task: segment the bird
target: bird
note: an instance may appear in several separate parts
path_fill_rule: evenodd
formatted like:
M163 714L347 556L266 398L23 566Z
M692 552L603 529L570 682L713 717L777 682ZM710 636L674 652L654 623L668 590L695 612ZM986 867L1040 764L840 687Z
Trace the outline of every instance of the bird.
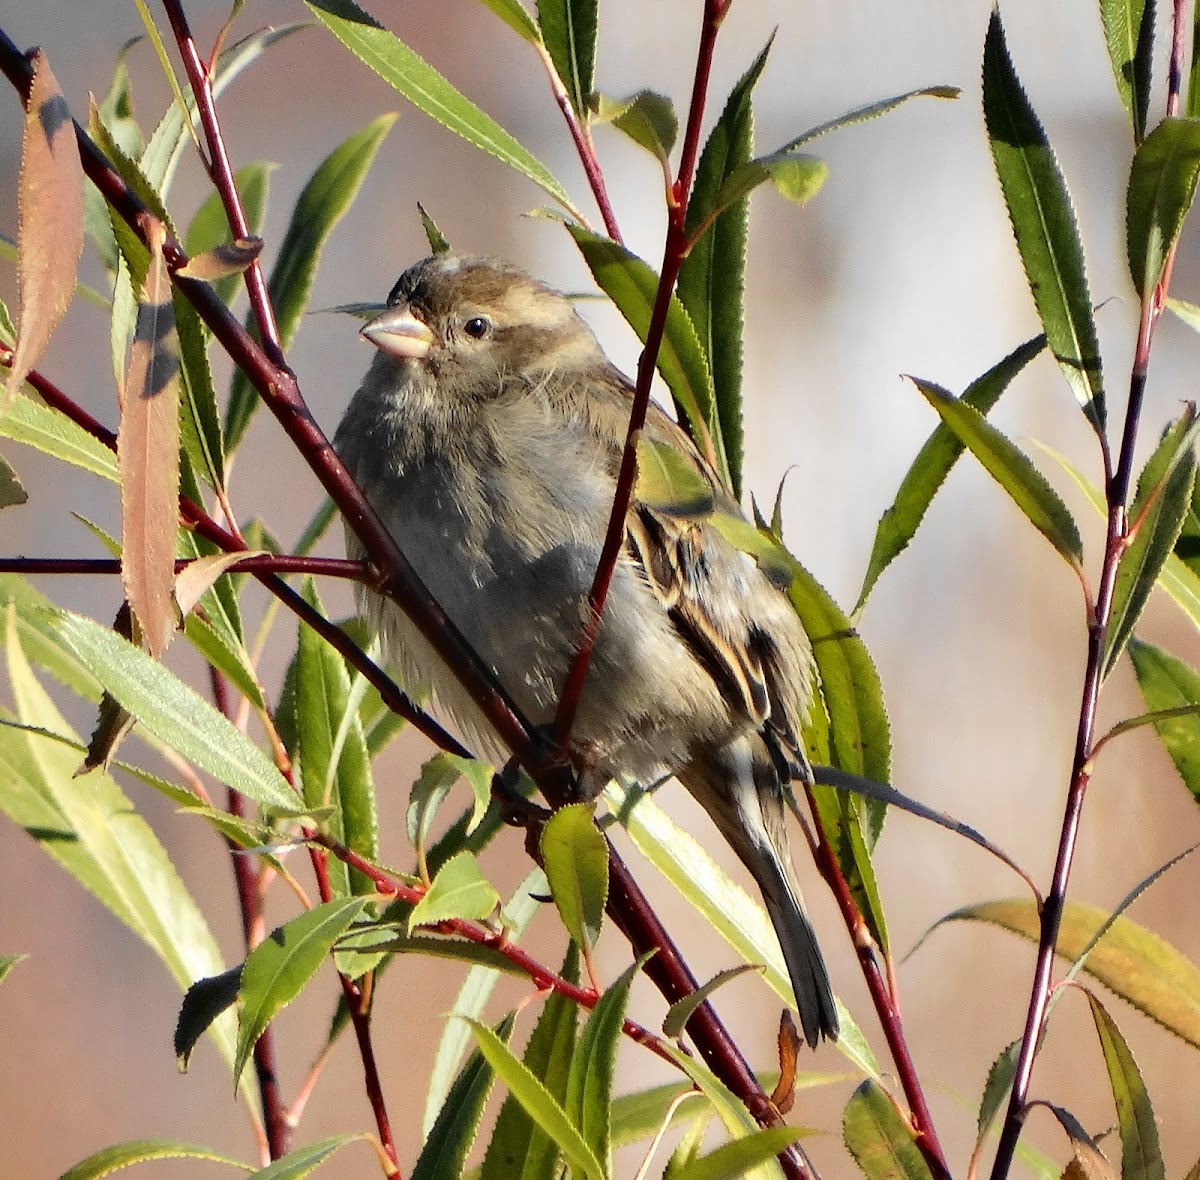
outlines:
M415 263L396 281L383 310L360 329L377 350L336 431L333 448L433 596L532 724L550 725L588 614L587 600L609 520L633 397L633 385L606 355L570 299L508 261L445 251ZM805 1038L811 1046L838 1036L838 1016L825 963L805 908L788 847L785 785L812 778L798 732L811 702L814 675L811 644L783 589L746 553L732 545L704 512L639 496L636 491L569 742L583 797L594 796L615 776L645 784L673 774L696 799L755 879L782 948ZM470 738L494 753L498 741L482 713L420 632L393 602L360 587L360 607L380 639L384 658L410 692L429 692ZM641 438L653 447L673 450L710 491L713 509L744 521L742 510L682 429L652 401ZM347 553L361 558L362 545L348 527Z

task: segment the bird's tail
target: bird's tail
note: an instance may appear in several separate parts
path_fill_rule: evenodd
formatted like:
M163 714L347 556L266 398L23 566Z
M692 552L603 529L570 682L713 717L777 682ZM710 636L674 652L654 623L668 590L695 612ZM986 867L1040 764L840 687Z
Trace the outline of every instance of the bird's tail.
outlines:
M756 881L777 936L789 974L805 1039L814 1048L822 1037L836 1041L840 1025L828 974L814 931L806 913L789 852L783 801L777 778L769 784L761 780L774 775L733 773L716 785L709 774L695 772L699 767L693 767L693 773L679 776L713 818L722 833ZM751 787L746 780L760 780Z

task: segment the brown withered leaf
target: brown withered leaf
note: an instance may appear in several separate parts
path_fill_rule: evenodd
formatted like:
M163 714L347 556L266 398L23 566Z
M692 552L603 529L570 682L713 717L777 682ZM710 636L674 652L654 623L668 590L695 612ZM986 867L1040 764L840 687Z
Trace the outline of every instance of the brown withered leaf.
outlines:
M243 272L257 259L264 245L263 240L256 236L227 242L191 257L186 265L178 270L179 275L211 282Z
M789 1009L782 1009L778 1037L778 1045L780 1068L779 1080L771 1096L771 1101L780 1113L785 1115L792 1109L795 1099L795 1086L798 1056L801 1043L801 1039Z
M127 599L141 625L149 654L159 656L170 641L176 622L173 597L175 552L178 518L180 424L179 420L180 356L169 277L163 255L164 231L160 228L150 247L150 264L140 293L137 320L127 373L118 443L122 514L122 576Z
M38 49L33 62L34 72L24 125L18 200L18 276L20 307L17 343L3 403L7 404L38 361L73 296L78 263L83 247L83 174L70 110L45 55Z
M1071 1141L1073 1157L1064 1170L1063 1175L1066 1180L1119 1180L1119 1172L1103 1154L1075 1117L1063 1107L1047 1102L1047 1107L1055 1116Z
M186 616L213 585L230 567L248 558L267 555L265 550L246 550L227 553L214 554L199 558L189 563L178 575L175 582L175 596L180 613Z

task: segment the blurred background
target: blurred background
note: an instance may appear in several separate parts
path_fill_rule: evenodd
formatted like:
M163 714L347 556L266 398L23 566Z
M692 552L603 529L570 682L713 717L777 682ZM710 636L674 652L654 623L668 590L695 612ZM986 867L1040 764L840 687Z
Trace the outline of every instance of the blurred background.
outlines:
M856 600L877 521L936 417L902 374L916 374L957 392L1038 329L988 154L978 95L986 0L861 0L850 6L795 0L737 0L719 39L710 114L775 29L777 40L756 97L758 146L765 151L856 105L934 83L962 87L958 102L915 100L882 120L819 141L832 175L818 198L799 211L764 188L752 198L746 343L747 487L766 505L786 473L783 511L789 545L847 610ZM879 667L891 713L896 787L983 830L1044 883L1053 861L1079 703L1086 631L1078 582L974 462L960 462L911 547L884 576L862 620L862 634ZM132 1137L176 1136L252 1160L253 1140L216 1051L202 1042L187 1076L177 1073L170 1043L180 994L156 958L6 820L0 823L0 953L30 955L0 987L0 1139L9 1176L50 1178L98 1147ZM544 202L540 192L411 108L318 28L287 38L230 88L220 106L233 162L276 161L265 257L269 265L297 192L329 150L384 110L401 111L355 206L335 231L316 279L313 308L382 299L399 273L428 250L415 210L419 199L457 248L508 256L566 290L589 290L591 278L560 226L522 216ZM1003 10L1015 64L1060 156L1076 204L1098 316L1113 418L1122 414L1138 311L1124 263L1123 194L1131 150L1093 2L1013 0ZM953 1167L964 1172L986 1069L1023 1025L1033 950L1006 933L964 925L939 930L898 970L907 1032ZM472 0L414 0L367 6L555 171L590 216L587 188L533 52ZM1200 837L1195 807L1153 736L1138 730L1104 752L1088 800L1071 896L1108 909L1157 866ZM970 844L897 813L879 844L878 870L896 948L902 956L941 915L967 903L1019 893L1015 879ZM384 979L375 1006L379 1053L405 1171L417 1155L427 1068L462 970L423 962L418 987L401 964ZM0 25L19 46L43 46L78 118L107 90L118 46L142 30L132 3L7 0ZM649 85L687 107L700 2L602 3L597 86L617 96ZM4 553L98 554L74 509L115 530L119 504L110 489L5 443L32 499L0 517ZM233 502L289 543L321 500L318 487L266 414L258 416L233 471ZM1183 1175L1200 1153L1193 1106L1198 1057L1134 1010L1112 999L1161 1115L1168 1174ZM1058 1007L1032 1091L1071 1108L1094 1134L1115 1122L1085 1000L1069 997ZM1100 479L1095 442L1057 368L1043 356L1007 392L992 420L1024 445L1045 442ZM231 963L243 956L228 859L208 828L131 786L194 891ZM317 419L331 432L370 358L345 316L310 314L289 357ZM104 421L116 421L105 317L77 303L39 368ZM612 130L597 129L597 144L628 245L657 264L665 221L656 165ZM1167 316L1156 341L1141 450L1195 393L1195 337ZM354 1046L344 1037L307 1110L296 1142L371 1125ZM1186 860L1134 906L1131 915L1198 959L1197 864ZM337 984L329 971L278 1023L284 1093L293 1095L322 1040ZM848 939L815 874L801 866L837 990L888 1063ZM753 977L723 988L716 1005L754 1064L772 1067L778 1006ZM852 1175L837 1127L853 1079L802 1092L791 1120L830 1132L807 1142L826 1177ZM407 736L379 772L384 861L407 864L402 816L408 782L429 747ZM702 979L733 961L630 849L630 861ZM15 93L0 94L0 232L14 237L22 110ZM40 580L40 587L63 605L111 618L120 594L108 580ZM129 53L138 116L149 131L170 99L146 44ZM1140 633L1196 664L1200 645L1167 601L1153 600ZM590 302L582 306L613 358L632 372L638 345L615 311ZM1033 454L1077 514L1095 578L1100 523L1050 458ZM1104 691L1100 727L1143 710L1131 672L1122 665ZM484 864L501 887L513 888L529 867L519 836L502 836ZM235 32L307 18L301 3L262 0L243 9ZM208 192L194 157L182 166L171 207L184 226ZM622 1049L622 1091L669 1078L656 1059L631 1045ZM739 874L705 819L674 786L658 796ZM195 0L186 5L200 46L210 46L229 4ZM1197 246L1185 230L1172 293L1196 299ZM349 1146L322 1174L377 1175L366 1147ZM534 951L556 965L563 949L556 923L544 918L531 934ZM1062 1135L1038 1112L1026 1132L1036 1145L1065 1160ZM295 630L285 618L264 669L274 691ZM628 947L610 930L601 944L603 971L613 979L628 962ZM212 1176L213 1165L145 1166L139 1176ZM639 987L639 1020L656 1024L662 1001ZM840 1072L844 1060L827 1046L802 1066ZM12 266L0 264L0 295L16 308ZM168 661L186 675L200 665L177 643ZM333 611L351 610L343 587L322 587ZM495 1014L526 994L512 986L496 997ZM272 920L294 912L281 893ZM84 277L103 281L89 251ZM1153 112L1162 110L1160 54Z

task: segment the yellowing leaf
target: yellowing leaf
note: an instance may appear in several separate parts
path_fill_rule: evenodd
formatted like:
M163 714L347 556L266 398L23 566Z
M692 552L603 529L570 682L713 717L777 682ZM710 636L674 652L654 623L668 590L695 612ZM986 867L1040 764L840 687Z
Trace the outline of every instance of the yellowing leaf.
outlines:
M165 650L176 624L173 601L175 545L178 526L179 465L179 349L171 291L160 237L151 243L150 263L140 296L136 329L126 381L118 443L122 509L122 576L127 598L142 627L149 652L156 657Z
M34 71L24 125L21 169L18 194L18 277L20 292L18 338L5 400L21 387L66 311L75 288L77 264L83 248L83 174L75 138L74 124L62 92L42 50L34 56Z

